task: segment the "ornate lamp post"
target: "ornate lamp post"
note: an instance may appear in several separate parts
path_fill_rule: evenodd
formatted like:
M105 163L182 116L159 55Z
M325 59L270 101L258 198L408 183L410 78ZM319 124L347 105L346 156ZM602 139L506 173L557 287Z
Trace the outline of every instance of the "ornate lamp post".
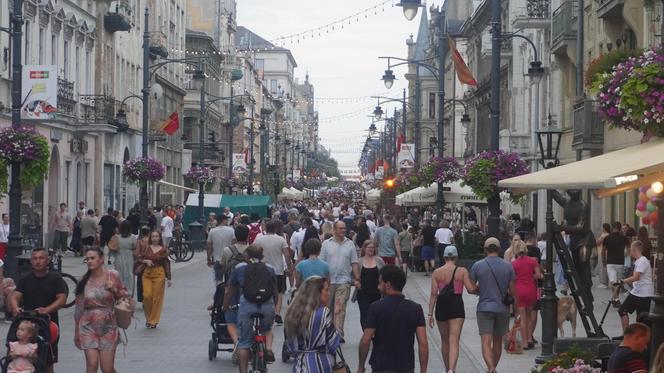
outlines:
M555 282L553 271L553 259L554 255L553 240L554 221L553 216L553 195L551 190L547 188L546 195L546 224L547 228L546 247L546 268L545 268L541 314L542 318L542 334L541 345L542 347L541 356L536 358L536 362L542 362L552 355L553 351L553 342L556 337L557 323L557 302ZM546 169L554 167L559 164L558 154L562 135L562 131L551 127L551 117L549 113L549 119L547 128L537 132L538 143L540 154L540 164Z

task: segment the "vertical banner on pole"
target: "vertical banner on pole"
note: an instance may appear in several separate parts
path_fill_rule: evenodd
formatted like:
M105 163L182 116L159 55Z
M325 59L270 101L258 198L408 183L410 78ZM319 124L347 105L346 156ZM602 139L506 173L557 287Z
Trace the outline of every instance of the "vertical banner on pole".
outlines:
M23 70L22 101L23 105L21 111L22 118L37 119L51 119L55 118L57 111L57 99L58 95L57 84L57 65L26 65Z
M375 179L378 180L382 180L384 176L384 166L381 165L376 167L375 175Z
M247 165L245 157L245 153L241 153L233 153L233 159L232 166L233 164L232 171L235 176L247 174Z
M398 157L398 167L401 169L407 169L414 168L415 163L414 162L414 152L415 148L413 143L402 143L399 150Z

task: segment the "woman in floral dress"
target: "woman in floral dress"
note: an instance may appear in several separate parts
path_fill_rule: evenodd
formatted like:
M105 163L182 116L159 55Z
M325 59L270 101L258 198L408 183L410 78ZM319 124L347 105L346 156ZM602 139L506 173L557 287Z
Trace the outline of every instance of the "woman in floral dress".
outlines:
M86 360L86 373L96 373L100 366L103 373L115 373L114 364L116 347L119 342L119 333L114 311L115 300L129 296L117 272L113 270L104 269L104 255L102 250L97 247L86 250L85 259L88 269L76 288L75 331L74 340L76 347L84 351Z

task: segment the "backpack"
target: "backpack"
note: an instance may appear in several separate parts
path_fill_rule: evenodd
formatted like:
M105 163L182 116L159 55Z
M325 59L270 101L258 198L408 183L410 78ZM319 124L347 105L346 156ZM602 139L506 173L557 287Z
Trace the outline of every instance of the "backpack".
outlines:
M259 223L253 223L249 225L249 229L248 242L249 244L253 244L255 239L256 238L258 234L262 233L261 226Z
M255 263L248 263L245 270L244 279L243 296L250 302L256 304L261 304L273 298L274 294L275 280L265 263L261 262Z
M239 252L235 245L231 245L227 247L231 250L231 256L228 261L226 266L224 269L224 281L229 281L234 270L238 264L246 261L244 254Z

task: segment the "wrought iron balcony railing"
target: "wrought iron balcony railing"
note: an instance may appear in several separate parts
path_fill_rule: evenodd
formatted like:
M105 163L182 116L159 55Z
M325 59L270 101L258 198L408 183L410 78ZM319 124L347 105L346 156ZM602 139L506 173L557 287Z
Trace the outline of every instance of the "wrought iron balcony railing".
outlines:
M594 101L584 98L575 102L573 108L573 136L572 145L574 149L581 150L602 150L604 141L604 125L597 111Z
M82 124L86 124L113 123L116 111L116 101L112 96L102 95L79 95L80 109L80 114L79 118Z
M76 116L76 112L77 103L74 99L74 83L58 77L57 90L57 105L59 114L72 117Z

